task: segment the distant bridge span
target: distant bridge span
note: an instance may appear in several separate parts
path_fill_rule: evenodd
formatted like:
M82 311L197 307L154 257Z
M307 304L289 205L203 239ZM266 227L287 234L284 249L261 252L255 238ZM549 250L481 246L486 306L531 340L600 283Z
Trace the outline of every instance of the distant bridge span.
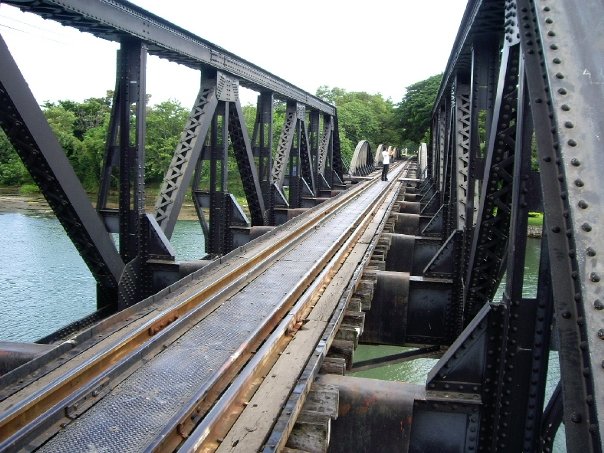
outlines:
M604 135L603 4L594 0L575 5L559 0L469 0L434 106L429 142L414 159L395 159L388 184L377 180L378 162L367 142L359 143L349 170L341 159L336 108L258 67L125 1L9 0L5 3L119 43L117 79L99 198L92 206L4 42L0 38L0 124L98 282L98 311L33 344L0 343L3 372L0 381L0 450L10 450L246 451L552 451L563 426L568 452L602 452L604 393L604 324L599 253L604 243L599 206L604 187L599 152ZM144 210L145 62L150 53L202 71L204 78L152 213ZM186 192L191 188L209 255L197 262L178 262L169 241ZM439 358L423 385L369 380L349 376L347 371L421 358ZM531 211L544 212L537 293L523 291L528 218ZM358 343L413 347L387 357L355 362L352 354ZM246 129L238 96L239 85L259 91L254 131ZM249 217L227 188L228 156L234 156L246 195ZM273 144L274 99L286 102L286 114L279 140ZM111 178L118 178L119 209L108 208ZM210 166L209 190L201 190L202 166ZM560 376L547 372L558 356ZM500 300L495 294L502 281L506 285ZM108 233L120 235L117 248Z

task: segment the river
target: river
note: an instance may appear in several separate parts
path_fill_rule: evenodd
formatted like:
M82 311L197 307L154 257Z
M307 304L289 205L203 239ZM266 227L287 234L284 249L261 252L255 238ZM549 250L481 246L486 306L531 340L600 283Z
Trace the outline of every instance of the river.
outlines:
M83 261L56 218L51 215L12 213L0 213L0 251L0 341L34 341L94 311L96 307L95 294L95 283ZM386 366L355 373L359 376L391 380L396 380L420 384L425 383L427 374L437 360L433 359L420 359L412 362ZM197 259L204 255L203 235L197 221L178 221L171 241L180 260ZM525 297L533 297L536 291L540 241L529 238L527 248L527 263L525 279ZM355 354L355 361L400 352L402 348L366 346L360 345ZM547 392L551 394L559 376L558 354L553 351L550 355L550 369ZM565 451L563 433L557 436L555 452L560 453Z
M15 213L1 213L0 218L0 251L0 341L34 341L45 336L66 325L91 313L96 309L95 282L86 266L55 216ZM201 258L204 254L204 240L199 223L195 221L178 221L172 239L178 259L185 260Z

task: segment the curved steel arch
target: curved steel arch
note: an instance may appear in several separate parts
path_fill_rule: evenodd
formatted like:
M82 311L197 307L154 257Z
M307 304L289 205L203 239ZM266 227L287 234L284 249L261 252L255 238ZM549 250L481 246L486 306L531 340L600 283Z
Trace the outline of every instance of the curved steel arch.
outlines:
M367 140L362 140L357 145L352 156L349 171L350 175L355 176L364 176L370 173L374 168L373 161L374 163L374 157L371 151L371 146Z

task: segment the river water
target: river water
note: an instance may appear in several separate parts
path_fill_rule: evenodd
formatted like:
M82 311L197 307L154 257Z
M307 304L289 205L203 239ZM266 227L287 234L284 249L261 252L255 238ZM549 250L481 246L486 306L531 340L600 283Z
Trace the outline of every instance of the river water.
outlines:
M55 217L46 215L26 215L19 213L0 213L0 303L0 341L20 341L31 342L43 337L68 324L93 312L96 308L95 293L95 283L83 261ZM423 384L436 359L421 359L399 364L353 373L358 376ZM204 244L200 225L195 221L178 221L171 241L179 260L199 259L204 255ZM536 290L540 240L529 239L527 247L527 263L525 279L525 297L533 297ZM355 354L355 361L401 352L401 348L384 346L378 347L360 345ZM550 357L550 378L548 382L548 395L554 390L559 374L559 366L556 352L551 352ZM559 435L556 441L556 452L561 453L565 451L563 438Z
M19 213L1 213L0 218L0 320L0 341L34 341L47 335L66 325L91 313L96 309L95 282L86 266L55 216L39 215L26 215ZM182 260L197 259L204 255L204 243L200 225L195 221L178 221L171 241L177 253L177 258Z

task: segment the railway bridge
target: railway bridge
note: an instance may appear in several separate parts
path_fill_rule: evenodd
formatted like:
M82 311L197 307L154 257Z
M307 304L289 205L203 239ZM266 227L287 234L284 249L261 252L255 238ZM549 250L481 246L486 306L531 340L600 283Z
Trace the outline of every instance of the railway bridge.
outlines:
M0 124L97 282L97 312L33 343L0 343L0 451L286 451L517 452L552 451L555 437L564 430L567 452L602 452L601 410L604 406L604 332L600 252L604 243L600 214L604 90L603 5L596 0L574 4L560 0L469 0L433 109L430 141L409 157L385 143L373 151L367 142L359 143L351 162L342 162L336 108L259 67L124 0L2 0L8 4L120 44L113 104L98 201L91 204L4 41L0 40ZM144 211L145 59L150 53L202 72L202 83L152 212ZM208 253L198 261L180 262L169 242L187 191L191 190ZM438 359L422 385L351 377L349 371L428 357ZM544 212L537 290L529 296L523 289L528 217L531 210ZM358 343L407 346L404 352L361 362L353 358ZM247 130L239 98L240 86L259 92L254 130ZM245 210L228 190L228 156L234 157L246 196ZM277 100L287 105L284 123L274 144L273 114ZM379 180L383 149L394 155L387 182ZM548 373L551 358L558 356L560 375ZM117 209L107 202L112 191L119 193Z

